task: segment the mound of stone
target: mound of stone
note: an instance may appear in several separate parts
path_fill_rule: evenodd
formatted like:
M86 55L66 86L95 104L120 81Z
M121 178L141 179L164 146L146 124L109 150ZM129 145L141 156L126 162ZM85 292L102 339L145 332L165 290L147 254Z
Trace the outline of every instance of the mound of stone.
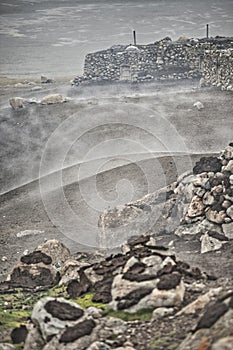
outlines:
M195 166L193 170L193 174L185 174L179 177L176 182L154 193L148 195L136 201L103 212L99 217L100 236L105 237L105 243L112 247L116 246L120 240L127 240L132 232L137 235L143 232L148 232L157 236L173 234L185 240L195 239L201 242L201 252L206 252L218 249L225 243L233 238L233 145L231 144L222 151L219 157L203 157Z
M9 277L9 285L15 287L27 288L32 289L36 287L44 287L48 288L53 286L57 284L60 280L60 269L63 264L70 256L70 251L62 242L55 240L49 240L38 246L35 251L21 257L20 262L15 265Z
M233 148L231 143L226 149L222 151L219 158L215 157L203 158L198 162L194 168L195 177L192 182L193 188L192 190L193 194L192 198L182 223L174 233L183 238L187 235L197 235L201 234L201 250L203 253L211 250L219 249L223 243L233 239L233 153Z

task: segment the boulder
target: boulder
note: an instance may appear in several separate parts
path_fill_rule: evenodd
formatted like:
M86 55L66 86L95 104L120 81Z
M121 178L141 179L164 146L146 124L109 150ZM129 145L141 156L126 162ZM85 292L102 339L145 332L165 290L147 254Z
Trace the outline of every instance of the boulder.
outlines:
M87 267L91 265L90 264L83 262L83 263L76 260L70 259L69 259L64 262L64 264L61 270L61 279L59 283L60 285L65 284L66 284L70 281L75 280L77 280L77 282L80 282L80 271L83 267Z
M206 217L209 221L214 223L221 224L225 223L226 214L224 210L218 211L209 209L206 213Z
M231 219L233 222L233 205L232 205L228 208L227 208L226 212L227 214Z
M35 251L31 253L26 255L22 256L20 260L21 260L21 262L28 265L33 264L43 263L46 265L50 265L52 262L52 258L46 254L40 251Z
M208 192L205 192L204 197L203 195L202 201L205 206L210 206L214 204L215 200L215 199L211 192L210 191L206 191Z
M45 84L46 83L51 83L55 82L51 79L43 75L41 77L41 83Z
M220 339L228 337L232 337L233 317L233 310L229 309L227 312L227 307L222 306L221 308L217 308L213 305L212 307L213 311L213 315L211 315L207 309L206 319L207 321L205 325L203 324L202 328L197 328L196 332L188 334L184 341L179 345L178 350L189 350L206 349L210 348L211 344L216 344ZM215 347L215 350L220 349Z
M49 255L52 259L52 264L58 266L58 267L62 266L65 261L69 259L70 255L70 252L68 248L61 242L55 239L53 239L45 242L37 247L36 250L40 251L47 255Z
M206 172L211 172L209 171L216 173L221 171L222 166L221 161L219 158L211 156L212 157L203 157L198 161L193 169L193 173L196 174L200 174Z
M48 95L42 98L43 99L39 102L43 105L58 104L63 103L68 101L70 99L68 99L60 94L52 94Z
M91 283L85 274L86 273L82 270L80 270L79 273L79 275L77 279L70 280L67 285L67 293L69 294L70 298L75 299L79 296L87 292L91 286Z
M232 175L233 173L233 160L232 159L227 163L228 164L223 167L223 171L226 171L231 173Z
M53 267L45 264L41 262L37 264L30 264L30 265L20 262L15 265L11 274L10 275L10 284L15 287L27 288L32 289L36 287L51 287L59 283L60 276L59 272Z
M199 110L205 109L204 108L204 106L202 102L198 101L194 103L193 106L197 108Z
M229 146L226 147L221 153L220 157L224 159L229 160L233 159L233 147L229 145Z
M209 236L208 233L206 233L200 238L201 242L201 252L202 254L207 252L217 250L221 248L224 242L224 241L220 240L219 240L216 238ZM227 242L227 238L226 240L225 242Z
M35 305L32 312L31 318L34 324L38 325L44 341L48 341L53 336L58 334L62 331L69 328L74 326L82 322L86 319L84 310L76 303L70 302L63 298L58 298L46 297L39 300Z
M158 278L154 275L147 274L146 271L140 274L140 278L137 278L137 274L129 275L118 274L113 280L111 293L112 295L112 300L109 305L115 310L124 310L130 312L135 312L141 309L163 307L172 307L180 304L183 300L185 289L180 274L176 272L163 275Z
M24 98L18 97L13 97L15 98L11 98L9 101L10 105L14 110L18 110L24 108L25 106L26 100Z
M211 348L211 350L232 350L233 338L233 336L227 336L229 337L224 337L220 339L213 344Z
M198 196L195 196L193 197L188 209L187 215L192 218L202 215L203 212L205 207L202 201Z
M166 316L170 315L174 313L174 308L164 307L160 307L155 309L154 310L152 316L152 321L158 319L160 319Z
M215 296L219 295L222 290L222 288L220 287L218 288L214 288L210 289L207 293L204 294L199 296L196 300L191 303L187 305L179 311L176 315L177 316L184 314L193 314L197 312L197 310L205 309L203 308L210 302L211 298L215 297Z
M25 342L26 336L27 338L28 331L26 326L25 325L21 325L21 326L14 328L11 333L11 337L13 344L19 344Z
M222 226L223 232L226 237L230 239L233 239L233 222L229 222L231 223L223 224Z

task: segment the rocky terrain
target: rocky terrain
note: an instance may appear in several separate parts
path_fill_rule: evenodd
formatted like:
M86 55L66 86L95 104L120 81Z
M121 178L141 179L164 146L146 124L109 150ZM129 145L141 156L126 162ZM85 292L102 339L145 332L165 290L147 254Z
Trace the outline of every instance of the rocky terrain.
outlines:
M0 349L49 350L94 349L124 349L129 350L138 349L216 350L232 349L233 291L232 287L233 265L232 257L233 221L232 213L233 173L233 144L229 144L218 157L203 157L194 165L193 174L186 174L178 178L176 182L139 200L103 213L99 220L102 229L109 230L108 237L115 238L110 233L113 228L118 230L132 221L137 222L135 236L129 237L121 247L121 252L105 257L90 253L80 253L72 254L64 244L56 240L48 240L23 256L0 286L1 294L1 340ZM144 232L140 216L150 222L150 231L140 236L140 228ZM154 223L150 216L154 208L162 213ZM162 219L165 228L159 231L155 229Z
M156 44L139 48L117 47L87 57L84 76L73 81L75 87L67 87L44 77L35 83L21 82L5 87L1 94L2 150L1 198L1 217L0 350L22 349L27 350L203 350L232 350L233 331L233 259L233 143L229 144L219 155L215 152L232 140L232 82L230 78L232 67L232 41L219 38L212 45L218 65L210 59L209 42L181 39L174 43L167 39ZM70 235L51 218L45 205L47 198L52 197L58 217L64 212L63 204L59 202L59 187L56 181L57 172L62 170L62 186L68 205L85 222L73 225L75 235ZM103 158L87 159L81 178L77 178L85 152L107 141L121 138L134 140L133 148L117 142L117 158L127 156L128 161L113 158L111 154ZM139 56L142 67L141 81L155 80L149 84L128 84L104 85L102 81L119 79L120 56L129 60L128 64L137 66ZM47 197L42 196L38 172L45 145L60 126L66 123L72 114L72 122L67 134L57 134L56 141L48 154L48 163L43 176ZM119 179L127 179L135 188L132 198L128 196L129 186L124 187L123 196L115 205L106 206L114 200ZM74 147L65 142L87 125L89 129ZM66 146L69 150L61 169L53 162L56 154L61 154ZM105 66L106 53L111 61L116 58L116 67ZM146 154L135 146L135 141L148 148ZM200 67L203 77L200 82L196 80L177 81L182 79L200 77ZM93 199L93 180L100 195ZM132 117L139 121L140 129L130 124ZM153 79L151 67L159 72L159 79ZM87 71L101 69L88 77ZM100 198L106 199L104 205L98 206ZM98 85L82 85L87 80ZM163 86L160 80L172 79ZM170 151L158 142L161 138ZM146 128L156 136L152 140ZM149 55L156 57L156 62L151 62ZM205 49L202 63L199 55ZM103 122L109 121L103 132ZM112 126L112 120L122 122ZM205 85L217 86L219 91ZM95 210L90 211L91 203Z

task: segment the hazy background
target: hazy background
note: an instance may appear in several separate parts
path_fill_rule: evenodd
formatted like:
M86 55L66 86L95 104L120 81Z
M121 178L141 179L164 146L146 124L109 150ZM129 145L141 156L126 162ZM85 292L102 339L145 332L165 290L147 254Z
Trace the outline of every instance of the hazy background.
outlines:
M82 72L84 57L89 52L104 49L116 44L130 44L132 40L132 32L134 28L137 32L138 43L148 43L156 41L166 36L170 36L174 40L183 35L190 37L203 37L205 33L205 24L210 23L210 35L233 36L233 0L152 0L144 1L135 0L127 1L120 0L114 1L110 0L106 1L96 0L89 1L74 0L2 0L0 3L0 47L1 51L0 66L0 72L1 76L18 77L37 76L43 73L53 76L73 76Z

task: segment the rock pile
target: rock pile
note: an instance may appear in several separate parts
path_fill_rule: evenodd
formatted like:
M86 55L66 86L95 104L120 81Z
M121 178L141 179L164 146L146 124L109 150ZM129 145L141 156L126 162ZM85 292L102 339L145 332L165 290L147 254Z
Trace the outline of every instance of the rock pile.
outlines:
M6 301L1 305L6 313L10 307L14 310L15 304L9 305L9 294L17 287L21 287L20 293L28 293L29 289L39 293L35 304L31 306L30 320L15 328L11 333L11 338L14 343L24 342L24 350L76 350L117 349L140 350L144 349L211 350L232 349L233 306L232 274L228 277L217 278L207 271L178 258L173 249L159 245L155 234L146 234L129 237L121 247L121 253L115 254L105 257L81 253L71 256L69 251L61 242L54 240L48 241L37 247L35 251L21 257L21 261L14 268L7 283L0 285L0 290ZM215 249L221 249L223 242L231 244L233 229L232 201L233 185L233 145L232 143L217 157L203 157L196 163L192 174L181 176L176 183L135 203L114 211L105 212L101 222L105 225L105 238L107 230L137 217L144 211L151 213L147 206L158 208L163 205L162 221L166 221L168 229L164 235L177 237L185 243L187 238L194 237L201 242L201 252L210 252L215 260ZM11 344L0 345L0 349L12 349ZM16 290L16 305L20 304L18 294ZM88 296L89 304L80 304ZM200 251L195 254L200 258Z
M233 199L232 195L233 191L233 144L231 144L221 153L220 157L204 157L198 162L194 168L194 174L184 174L178 178L177 182L161 190L146 196L141 199L113 209L104 211L100 216L99 225L101 229L101 234L108 238L110 246L114 246L115 242L116 236L129 237L128 227L133 228L134 235L147 231L156 237L165 234L173 234L184 239L194 239L201 240L201 253L220 248L223 243L233 239L233 217L232 213L233 207ZM154 216L160 214L154 223Z
M204 71L204 83L211 84L215 81L217 86L223 86L229 90L232 83L230 80L232 69L232 38L225 38L195 39L181 38L177 41L173 41L167 37L157 42L147 45L128 46L116 45L106 50L88 54L85 59L84 72L83 76L77 77L72 81L72 85L78 85L85 82L124 81L139 82L155 80L180 79L187 79L200 78ZM214 62L218 62L218 78L216 78L216 73L214 70ZM212 60L213 52L216 59Z
M126 349L130 350L145 349L146 342L152 346L147 349L167 349L167 345L176 344L176 348L180 350L188 349L192 350L197 349L199 345L204 344L203 335L208 339L208 344L215 346L209 349L214 350L219 343L230 344L233 291L228 289L225 293L221 283L216 282L215 288L211 288L211 276L201 272L199 268L190 266L186 263L178 260L167 248L157 245L153 238L149 234L137 237L131 237L122 247L123 253L110 256L97 262L83 261L84 255L81 260L69 259L61 267L63 259L67 257L68 250L63 244L57 241L49 241L40 247L45 249L51 248L51 256L36 250L32 253L22 257L21 261L35 266L43 261L45 265L60 263L60 272L65 284L64 295L57 297L45 296L36 302L31 313L31 322L14 329L11 334L14 343L24 342L23 350L65 350ZM153 340L153 335L160 325L164 323L163 329L167 322L181 328L192 314L192 326L188 327L189 335L182 334L182 342L164 337L164 345L161 341L163 334ZM85 295L87 291L93 292L92 303L99 301L101 308L90 306L86 308L80 306L77 302L77 295ZM139 316L149 312L151 320L126 322L120 319L118 315L137 315L137 311ZM70 285L75 283L81 287L78 293L72 295L73 300L69 300ZM53 258L56 248L59 253L56 263ZM41 280L36 278L37 287L41 286ZM145 334L142 339L138 335L144 330ZM113 308L116 315L110 315ZM84 287L88 280L88 288ZM148 337L152 328L152 336Z
M69 250L60 242L56 240L49 240L37 247L36 250L31 253L22 256L20 262L16 264L8 279L8 282L11 287L19 287L27 289L34 289L37 287L49 288L59 283L60 277L60 273L58 269L62 266L65 261L69 258L70 254Z
M232 143L221 153L219 158L215 157L204 157L198 162L194 168L194 176L192 180L193 195L187 211L182 221L182 225L179 226L175 232L175 234L181 237L188 235L196 235L201 234L202 247L200 251L205 252L210 250L217 249L225 242L233 238L233 145Z

